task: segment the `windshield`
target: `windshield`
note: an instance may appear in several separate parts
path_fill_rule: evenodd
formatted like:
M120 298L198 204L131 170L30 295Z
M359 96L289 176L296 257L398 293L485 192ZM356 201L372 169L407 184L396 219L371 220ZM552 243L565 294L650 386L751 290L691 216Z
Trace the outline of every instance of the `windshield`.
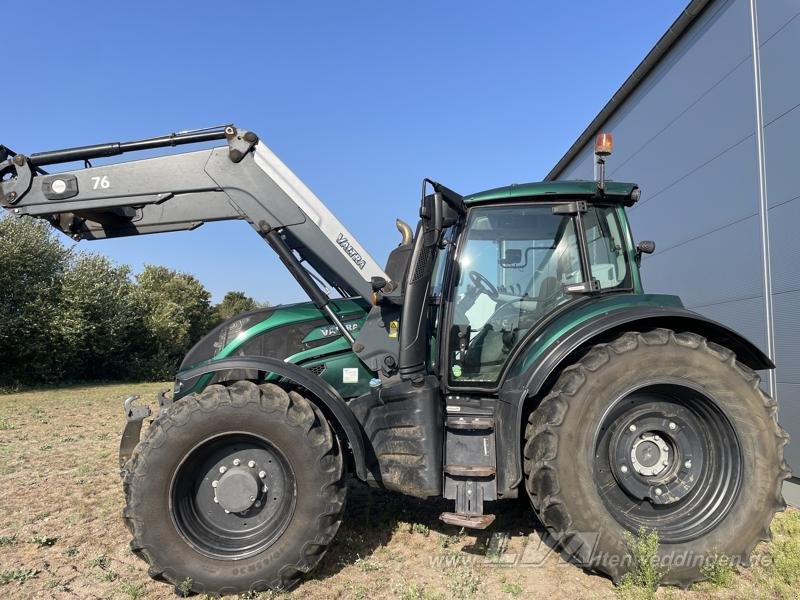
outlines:
M551 205L535 204L476 208L471 211L458 261L458 280L455 291L452 334L450 344L450 378L452 384L496 381L511 351L533 326L546 315L575 296L566 291L566 286L587 280L582 273L574 220L570 215L553 214ZM603 290L628 288L628 269L619 225L613 207L590 206L583 219L592 274Z

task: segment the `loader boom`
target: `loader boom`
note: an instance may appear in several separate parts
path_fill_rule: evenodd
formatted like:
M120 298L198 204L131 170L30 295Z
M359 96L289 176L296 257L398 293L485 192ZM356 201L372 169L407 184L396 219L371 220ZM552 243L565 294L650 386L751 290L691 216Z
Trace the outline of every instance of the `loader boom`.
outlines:
M123 143L111 143L38 153L27 157L0 146L0 205L16 214L43 218L75 240L88 240L194 229L208 222L245 219L277 253L315 303L322 302L321 293L307 271L304 262L343 296L359 296L371 300L373 277L389 280L383 270L312 191L253 133L230 125ZM92 167L90 160L136 151L213 141L227 140L226 146ZM84 167L49 175L43 168L50 165L84 160Z

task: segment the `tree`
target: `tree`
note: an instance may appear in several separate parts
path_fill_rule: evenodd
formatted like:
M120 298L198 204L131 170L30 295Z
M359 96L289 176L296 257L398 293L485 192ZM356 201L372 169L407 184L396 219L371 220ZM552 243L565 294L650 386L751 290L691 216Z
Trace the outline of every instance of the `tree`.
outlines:
M8 217L0 218L0 360L2 364L0 371L0 384L9 385L26 382L59 380L62 360L54 343L53 328L60 299L61 282L70 250L62 246L46 223L27 218Z
M214 321L217 323L224 321L241 313L263 307L268 306L268 304L259 303L241 291L230 291L225 294L222 301L214 307Z
M152 377L169 377L173 375L183 357L188 351L210 327L212 322L212 313L209 293L195 277L160 266L146 265L143 271L136 278L137 285L136 292L143 314L147 335L149 372Z
M61 301L57 326L61 339L60 345L68 370L64 378L71 380L92 380L125 379L144 375L142 363L147 350L142 343L145 326L142 307L130 276L130 268L126 266L116 266L107 258L100 255L82 253L72 260L63 279Z

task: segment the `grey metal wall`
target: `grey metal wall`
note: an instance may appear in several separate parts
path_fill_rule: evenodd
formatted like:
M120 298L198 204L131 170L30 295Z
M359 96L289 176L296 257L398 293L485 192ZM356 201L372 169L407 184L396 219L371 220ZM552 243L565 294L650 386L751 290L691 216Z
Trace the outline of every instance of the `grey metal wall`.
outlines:
M610 178L641 183L643 199L630 211L636 238L657 240L657 252L642 263L646 290L680 294L687 306L737 329L769 353L769 325L774 332L774 352L778 366L773 384L781 406L781 420L794 439L786 454L796 473L800 473L800 352L796 343L800 334L800 274L800 237L794 233L800 224L800 188L791 172L800 170L800 69L796 58L800 53L800 3L796 0L760 0L756 6L759 46L755 65L750 0L719 0L712 2L602 128L615 134L615 151L609 161ZM587 145L559 175L557 179L589 179L593 177L592 147ZM758 120L757 81L761 82L762 121ZM772 277L765 280L766 266L771 266ZM760 62L760 80L754 75Z

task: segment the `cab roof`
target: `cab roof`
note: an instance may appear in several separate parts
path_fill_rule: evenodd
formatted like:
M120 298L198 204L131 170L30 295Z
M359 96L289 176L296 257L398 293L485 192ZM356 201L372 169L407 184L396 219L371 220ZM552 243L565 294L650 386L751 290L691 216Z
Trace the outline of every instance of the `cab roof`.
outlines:
M558 199L581 199L589 202L618 203L631 207L638 199L638 194L632 194L638 188L637 184L606 181L604 193L599 193L596 181L576 180L578 181L557 181L535 182L511 185L492 189L465 196L463 200L467 205L518 200L538 200L546 202Z

